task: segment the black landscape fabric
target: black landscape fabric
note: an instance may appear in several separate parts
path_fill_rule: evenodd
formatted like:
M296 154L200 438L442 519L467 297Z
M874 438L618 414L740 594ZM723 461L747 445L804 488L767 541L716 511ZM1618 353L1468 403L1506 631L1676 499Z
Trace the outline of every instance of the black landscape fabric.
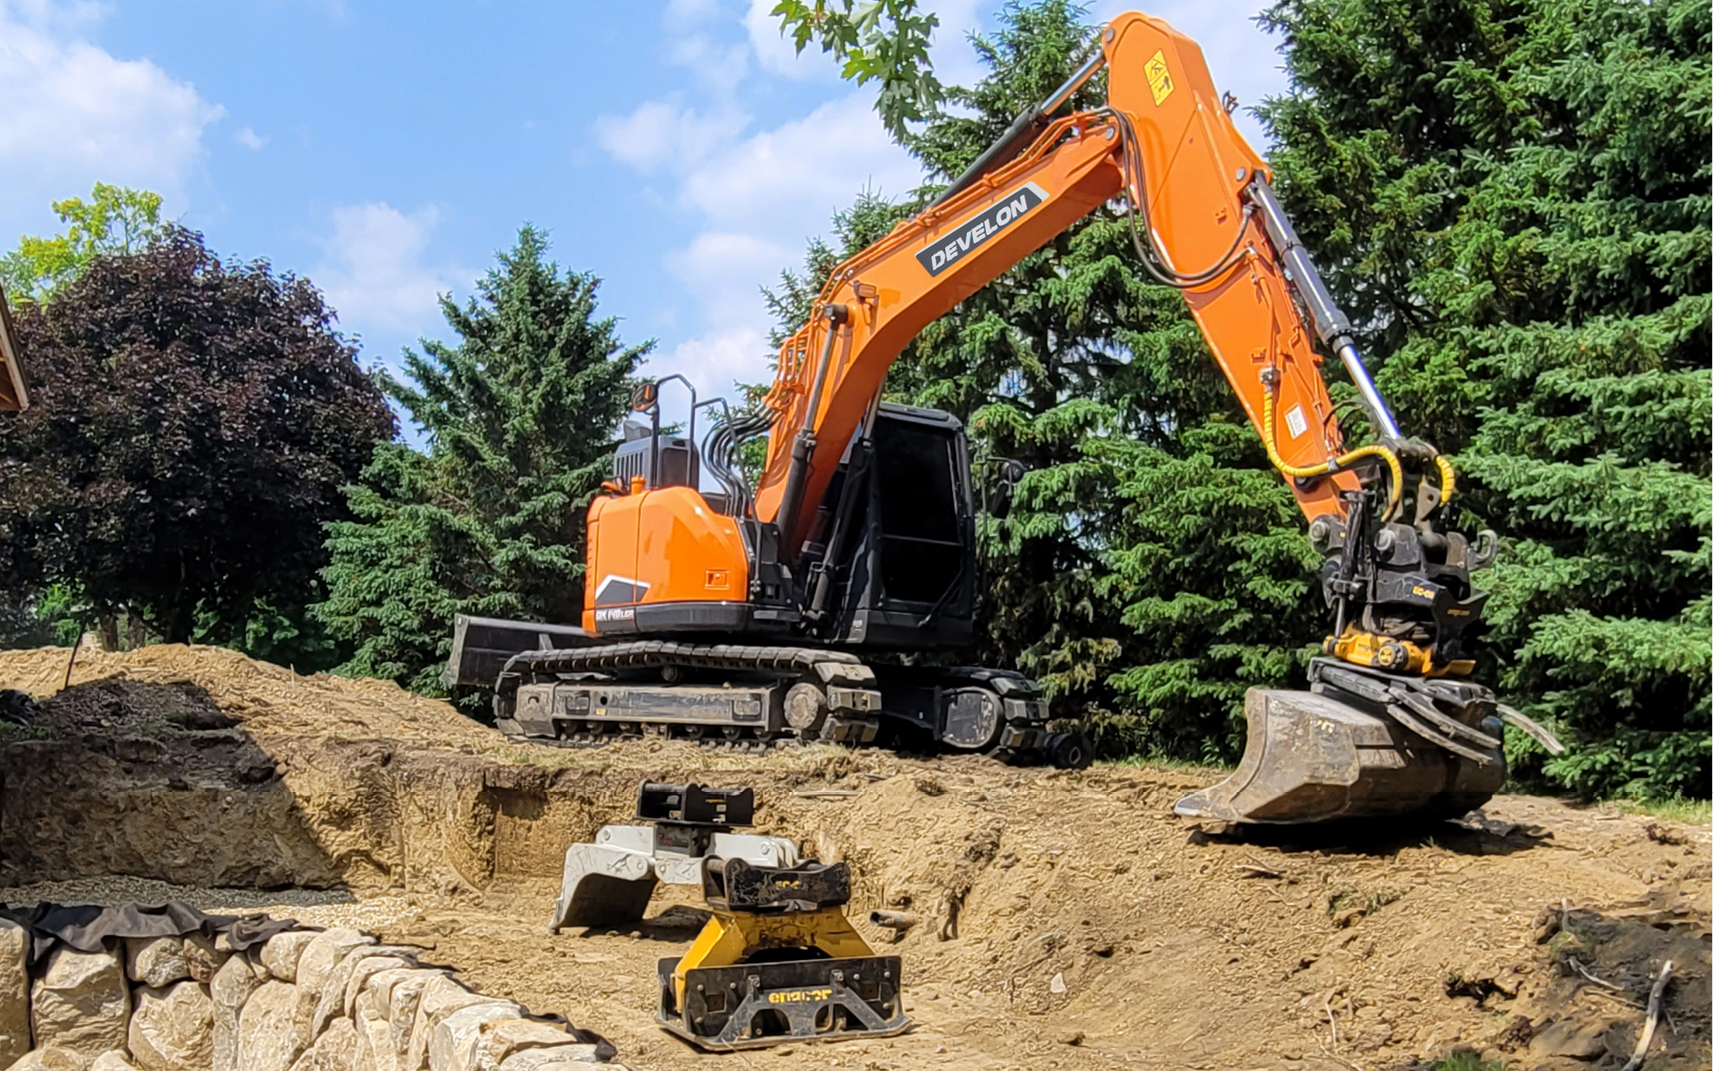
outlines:
M91 905L65 905L42 902L24 910L0 905L0 915L28 929L31 937L29 965L32 972L61 943L81 952L101 952L107 939L182 936L198 933L211 939L224 932L234 950L242 951L262 943L282 931L315 928L299 926L294 919L277 920L261 914L245 915L210 915L182 902L148 905L133 903L107 907Z

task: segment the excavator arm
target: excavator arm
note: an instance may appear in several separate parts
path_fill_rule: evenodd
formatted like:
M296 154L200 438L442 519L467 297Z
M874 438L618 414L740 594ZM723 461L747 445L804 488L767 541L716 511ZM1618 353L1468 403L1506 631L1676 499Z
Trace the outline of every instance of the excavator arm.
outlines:
M1349 324L1336 312L1267 185L1268 166L1235 129L1217 94L1198 45L1159 20L1131 12L1104 28L1099 54L1045 104L1029 113L936 203L834 269L808 323L782 346L768 405L777 415L756 500L758 517L779 523L788 551L801 543L846 445L869 410L889 366L922 328L1091 212L1116 199L1124 200L1155 270L1181 288L1217 362L1285 472L1320 470L1346 453L1315 348L1315 326L1297 308L1326 310L1328 346L1344 358L1386 434L1398 435L1349 338ZM1323 478L1293 480L1293 491L1309 519L1346 512L1340 495L1360 488L1354 472L1344 468ZM1103 65L1108 69L1108 107L1049 121L1041 119Z

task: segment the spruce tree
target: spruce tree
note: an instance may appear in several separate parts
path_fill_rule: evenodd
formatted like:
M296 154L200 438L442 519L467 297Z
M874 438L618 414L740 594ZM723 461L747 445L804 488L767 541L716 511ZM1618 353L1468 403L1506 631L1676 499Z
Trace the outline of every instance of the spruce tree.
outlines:
M342 672L391 678L424 693L437 693L456 612L574 624L581 615L585 510L610 468L614 431L626 406L630 376L651 345L625 347L613 318L596 318L597 277L561 270L545 258L548 243L542 233L526 225L515 245L477 285L477 296L462 307L443 296L442 311L459 342L428 341L404 358L408 384L387 378L386 391L427 435L426 454L399 442L381 447L359 482L346 489L354 520L330 526L329 598L316 609L335 634L357 646Z
M1527 739L1510 740L1514 773L1524 781L1589 795L1706 796L1709 786L1709 267L1709 9L1702 0L1441 0L1284 0L1264 16L1283 36L1292 92L1262 109L1281 145L1273 154L1283 197L1375 354L1388 356L1377 378L1405 423L1457 458L1464 524L1491 526L1505 538L1500 562L1483 578L1491 590L1486 672L1507 699L1556 729L1572 750L1550 761Z

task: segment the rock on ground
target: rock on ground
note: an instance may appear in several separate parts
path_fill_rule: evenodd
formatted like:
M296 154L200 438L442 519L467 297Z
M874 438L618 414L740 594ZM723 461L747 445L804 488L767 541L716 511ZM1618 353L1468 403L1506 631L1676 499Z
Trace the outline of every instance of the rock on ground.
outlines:
M51 954L44 973L32 986L31 1019L33 1038L42 1049L55 1046L83 1054L84 1063L109 1050L125 1050L130 1009L130 993L119 956L112 952L82 953L62 945Z
M189 976L199 983L208 984L220 967L232 953L216 948L216 940L198 932L184 936L182 940L184 959L187 965Z
M141 987L134 993L135 1007L128 1030L129 1050L141 1071L186 1071L212 1067L214 1004L198 982L185 980L164 989Z
M481 1026L482 1037L481 1048L483 1070L498 1066L515 1053L533 1049L552 1048L572 1044L575 1040L561 1024L513 1018L485 1023ZM596 1046L586 1045L592 1057Z
M245 1071L288 1071L304 1048L297 1043L296 1016L299 993L293 984L271 980L262 986L245 1002L239 1017L239 1036L237 1067Z
M130 1061L123 1052L112 1050L96 1058L94 1062L89 1065L88 1071L139 1071L135 1064Z
M15 1063L11 1065L10 1071L87 1071L90 1065L88 1057L72 1050L54 1046L50 1046L39 1049L31 1050Z
M155 988L163 988L177 981L190 977L190 969L185 957L185 942L182 936L174 935L151 938L129 938L125 940L127 974L131 981Z
M445 974L439 974L426 982L422 989L405 1054L405 1068L414 1071L425 1066L436 1028L447 1016L472 1005L493 1003L492 999L475 994Z
M306 930L291 930L276 935L268 940L263 948L261 956L263 965L274 978L286 982L295 982L298 963L307 945L318 936L318 932Z
M27 968L28 935L23 928L9 921L0 919L0 1067L7 1067L25 1055L31 1047L29 998L30 984Z
M429 1064L436 1071L479 1071L483 1024L520 1018L524 1012L519 1006L509 1001L491 1000L486 1003L470 1005L450 1013L435 1026L429 1047Z
M500 1064L497 1071L594 1071L597 1067L603 1071L626 1071L621 1065L599 1062L595 1054L595 1045L575 1044L552 1048L532 1049L515 1053Z
M352 1071L357 1061L358 1038L355 1027L350 1020L341 1018L333 1021L324 1032L308 1050L304 1052L292 1066L290 1071Z
M239 1021L242 1008L252 994L263 984L244 956L234 956L217 972L209 988L213 1009L211 1071L241 1071L238 1063Z

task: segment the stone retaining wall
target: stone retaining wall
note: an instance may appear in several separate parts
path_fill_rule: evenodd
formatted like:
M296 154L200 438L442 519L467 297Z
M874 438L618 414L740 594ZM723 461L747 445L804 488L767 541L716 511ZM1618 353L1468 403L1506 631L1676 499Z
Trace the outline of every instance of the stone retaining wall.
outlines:
M470 992L444 969L420 966L411 947L377 945L374 938L352 929L286 931L245 952L199 935L110 941L103 952L83 953L62 944L30 976L25 929L0 919L0 1071L541 1071L625 1071L601 1058L612 1055L610 1045L581 1040L565 1023L540 1020L516 1004Z

